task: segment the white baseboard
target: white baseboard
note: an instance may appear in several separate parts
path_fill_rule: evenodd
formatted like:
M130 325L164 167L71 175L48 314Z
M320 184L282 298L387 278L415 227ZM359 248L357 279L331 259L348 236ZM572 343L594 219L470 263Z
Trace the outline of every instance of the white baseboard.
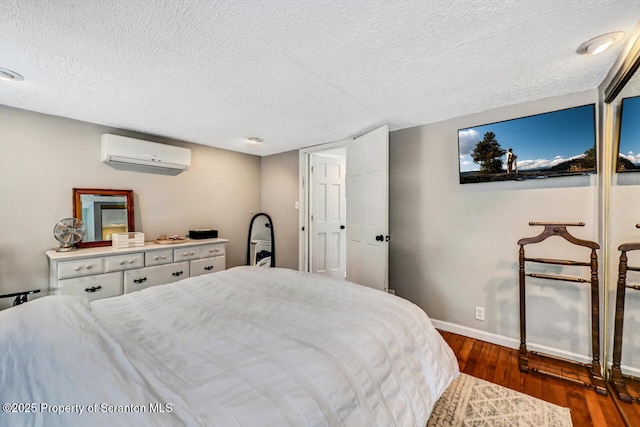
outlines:
M633 376L637 378L640 378L640 369L623 365L621 363L621 370L625 375L629 375Z
M621 364L621 370L624 375L634 376L632 377L640 378L640 368L632 367ZM610 360L607 364L607 369L610 370L612 365L612 363Z
M515 349L519 349L520 340L464 326L442 321L435 319L431 319L434 326L438 329L449 332L487 342L505 347ZM549 347L528 342L527 349L529 350L583 363L590 363L592 359L588 356Z

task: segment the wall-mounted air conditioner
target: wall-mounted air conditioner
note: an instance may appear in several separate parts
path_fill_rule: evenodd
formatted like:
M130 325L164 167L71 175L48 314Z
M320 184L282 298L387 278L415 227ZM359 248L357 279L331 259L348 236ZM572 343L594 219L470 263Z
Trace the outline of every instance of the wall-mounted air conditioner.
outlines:
M102 134L101 160L113 167L118 169L150 172L173 175L177 175L190 167L191 163L191 150L184 148L143 140L110 134Z

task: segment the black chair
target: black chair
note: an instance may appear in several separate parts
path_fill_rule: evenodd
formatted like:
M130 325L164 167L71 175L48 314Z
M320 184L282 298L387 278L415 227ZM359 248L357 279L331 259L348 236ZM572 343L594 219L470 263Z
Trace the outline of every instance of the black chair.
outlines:
M34 290L26 291L0 295L0 298L10 298L15 297L15 300L13 302L13 306L15 306L28 302L28 300L27 295L41 292L38 288Z

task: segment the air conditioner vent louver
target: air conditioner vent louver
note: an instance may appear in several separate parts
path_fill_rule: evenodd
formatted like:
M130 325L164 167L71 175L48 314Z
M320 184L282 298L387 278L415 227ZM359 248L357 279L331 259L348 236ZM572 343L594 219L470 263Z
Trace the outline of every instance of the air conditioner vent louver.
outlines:
M102 139L102 151L101 160L113 167L118 169L176 175L188 169L191 164L191 150L185 148L110 134L103 134Z

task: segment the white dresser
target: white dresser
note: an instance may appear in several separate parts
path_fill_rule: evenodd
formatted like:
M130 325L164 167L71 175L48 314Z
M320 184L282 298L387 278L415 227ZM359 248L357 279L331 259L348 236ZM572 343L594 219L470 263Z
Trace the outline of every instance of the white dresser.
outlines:
M46 252L49 262L49 273L50 295L73 295L84 296L91 300L115 296L143 289L152 286L170 283L189 277L225 270L226 266L226 247L227 239L215 239L191 240L185 243L166 245L149 242L142 247L121 249L116 249L110 246L106 247L87 248L69 252L58 252L51 250Z

